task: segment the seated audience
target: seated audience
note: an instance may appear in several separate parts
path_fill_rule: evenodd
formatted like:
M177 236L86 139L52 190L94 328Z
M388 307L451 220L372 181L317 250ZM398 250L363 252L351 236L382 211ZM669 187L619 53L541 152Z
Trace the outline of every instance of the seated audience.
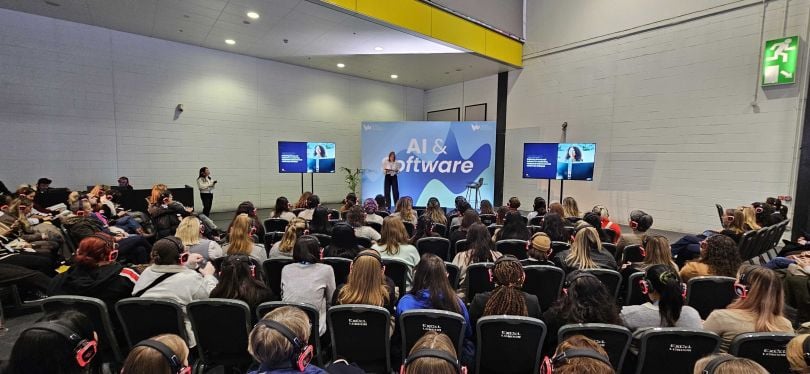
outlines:
M479 214L481 214L494 215L495 213L492 203L488 200L484 199L485 200L481 200L479 208Z
M542 232L538 232L533 235L529 242L529 245L527 249L527 259L520 261L524 266L535 265L541 265L556 266L551 260L552 250L551 245L551 241L548 235Z
M725 211L723 228L720 233L729 237L736 243L739 243L742 236L747 230L745 228L745 219L742 207L734 209L726 209Z
M463 213L461 208L461 204L466 201L465 197L460 195L455 197L454 201L454 205L453 209L448 212L447 215L448 220L451 226L457 224L452 222L454 217L460 217Z
M527 214L527 218L530 223L535 217L544 217L547 212L547 206L545 198L539 197L535 197L533 204L533 210Z
M459 267L459 285L460 283L459 296L464 297L466 286L466 271L469 265L481 262L494 262L503 255L495 250L495 246L490 239L489 232L484 224L478 223L471 225L467 235L468 250L457 253L452 262L455 265Z
M295 245L293 256L294 263L283 267L281 277L282 301L289 302L305 303L316 307L319 312L319 334L323 335L326 331L326 312L336 287L333 268L320 262L320 246L316 237L305 235L298 239Z
M565 215L564 209L562 204L558 202L554 202L550 204L549 203L548 212L550 213L554 213L558 214L561 218L566 216Z
M531 234L523 218L518 211L511 211L506 214L505 221L503 227L497 229L491 239L495 242L502 240L513 239L524 240L528 240Z
M800 334L793 338L787 345L786 354L792 372L798 374L810 374L810 334Z
M256 306L264 302L273 300L275 296L270 288L264 282L262 269L254 264L249 256L241 255L231 255L224 258L221 264L217 275L219 282L215 288L210 292L210 298L224 298L244 301L250 307L251 315L255 315Z
M15 233L10 227L0 222L0 264L24 268L33 271L41 273L42 277L36 277L41 280L49 277L55 274L54 269L56 264L50 251L46 253L40 253L33 249L33 245L19 237ZM21 275L28 272L24 271L19 274ZM1 213L3 208L0 208Z
M382 259L395 259L404 261L407 264L409 271L406 275L406 288L410 289L413 276L413 271L420 259L418 251L413 245L409 244L409 239L404 225L398 216L390 216L385 218L382 228L381 237L379 241L371 247L381 253Z
M621 254L625 246L632 245L638 245L642 244L643 237L646 236L647 229L648 231L653 223L653 217L650 215L640 210L635 210L630 213L629 224L632 231L631 233L625 233L621 235L616 245L617 247L617 254Z
M312 220L315 209L320 206L320 200L318 195L312 194L306 198L306 206L296 206L296 208L307 208L298 214L298 217L308 221Z
M506 206L502 206L497 209L496 216L496 220L494 224L497 227L501 227L504 225L506 217L509 212L509 208ZM489 226L493 226L492 224Z
M736 243L730 238L724 235L715 235L705 240L700 243L700 257L698 260L687 262L684 267L680 270L680 276L684 282L688 282L692 277L712 275L735 277L738 269L742 261L739 256Z
M451 249L455 249L455 246L458 241L463 239L467 239L468 230L471 225L475 223L481 223L479 216L474 210L470 209L465 212L462 217L460 225L456 230L452 231L449 235L449 239L451 243Z
M679 270L677 264L673 261L669 243L665 236L653 235L651 236L645 236L641 248L645 255L644 260L640 262L627 262L621 265L620 271L623 277L623 284L626 284L630 276L636 272L643 272L651 266L658 265L663 265L668 267L677 274ZM622 288L626 289L626 286Z
M753 206L750 205L742 207L743 211L744 220L743 227L745 231L759 230L761 227L757 222L756 214L756 210Z
M470 321L474 327L477 323L478 319L485 316L498 315L526 316L541 319L541 310L537 296L528 294L521 291L525 277L522 265L515 257L507 255L500 258L496 261L492 271L493 280L496 286L493 291L476 294L470 306Z
M254 242L253 234L255 229L252 225L252 219L246 214L242 213L237 216L230 228L228 236L229 243L223 248L227 255L247 255L259 261L263 261L267 259L267 252L262 244L258 244Z
M574 223L580 220L582 215L579 210L577 202L574 198L569 196L563 199L562 203L563 213L563 217L570 222Z
M440 204L439 200L435 197L431 197L428 201L426 208L423 215L429 217L432 222L443 225L447 226L447 219L445 213Z
M553 356L543 363L542 373L559 374L614 374L615 372L609 360L608 354L600 344L593 340L582 335L573 335L566 339L557 346ZM579 352L587 352L589 356L574 356Z
M417 340L408 355L408 357L402 366L401 374L433 374L437 373L446 374L455 374L466 373L466 368L463 368L456 352L456 348L451 340L447 335L433 331L427 331L422 337Z
M309 233L307 229L306 221L301 218L294 218L289 223L281 239L272 246L268 256L270 259L279 258L292 258L294 246L298 238Z
M602 243L610 243L612 242L605 231L602 229L600 217L596 214L592 212L586 212L576 226L579 227L582 225L588 225L596 230L598 234L599 238Z
M339 208L340 213L348 212L351 208L357 205L358 201L357 195L354 193L348 193L344 199L343 201L343 205Z
M256 241L263 240L265 233L264 225L258 217L256 213L256 209L252 202L248 201L244 201L238 205L237 209L228 227L228 232L230 232L231 226L233 226L237 218L242 214L246 214L250 219L252 236Z
M189 359L189 349L184 340L179 336L172 334L162 334L140 342L131 349L124 362L121 373L134 374L183 373L186 369L190 374Z
M383 217L375 213L379 210L379 207L374 199L369 198L364 201L363 208L365 215L365 223L376 223L382 225L383 221Z
M0 215L0 223L8 227L10 231L15 233L17 237L29 243L34 251L48 257L53 261L56 261L61 244L59 238L44 232L36 231L26 217L33 208L33 201L23 197L18 197L13 199L6 210L3 215Z
M155 192L158 192L154 202L148 207L148 212L153 222L156 232L155 239L161 239L165 237L175 235L176 230L179 225L181 218L190 215L194 208L186 208L182 203L173 200L172 192L167 189L161 189L160 184L153 188L153 197L155 197Z
M374 229L366 225L366 221L367 213L359 206L354 206L348 210L347 217L347 222L354 230L355 236L366 238L374 242L380 239L380 234Z
M694 374L701 374L708 373L707 368L711 363L715 364L714 369L710 374L768 374L768 371L755 361L749 359L736 357L726 354L714 354L702 358L696 362L693 371Z
M291 211L291 205L286 197L281 196L277 198L273 212L270 218L276 218L283 219L289 222L297 216Z
M69 235L76 244L88 236L101 232L111 235L113 239L118 245L119 257L122 261L137 264L143 264L147 262L151 249L151 245L147 239L140 235L131 235L117 228L108 226L105 222L92 212L88 199L82 199L77 205L76 215L63 218L63 225L68 231Z
M620 225L617 224L610 219L609 210L608 212L607 208L601 205L597 205L593 207L592 212L598 214L600 217L601 226L603 230L613 232L612 236L615 238L611 241L615 244L618 241L622 234Z
M791 322L783 316L784 302L784 295L782 282L775 272L767 268L756 266L745 266L740 269L738 280L735 285L739 298L725 309L716 309L708 316L703 326L706 330L714 332L722 337L721 351L726 353L733 338L740 334L750 332L794 332Z
M395 212L391 214L391 216L398 217L404 222L409 222L415 225L417 221L417 216L416 212L413 208L412 201L409 196L404 196L399 199L396 204L395 208Z
M294 208L297 209L307 209L308 207L308 202L311 195L312 197L312 192L308 191L306 191L299 197L298 201L294 204Z
M433 231L435 222L431 220L431 217L427 215L423 215L418 218L417 223L415 227L414 234L410 241L411 244L416 245L418 240L427 237L441 237L440 234Z
M221 246L215 241L207 239L203 236L204 226L196 216L187 216L181 221L176 231L176 237L180 239L186 251L192 253L198 253L207 261L215 259L224 256L224 252Z
M518 210L521 205L521 203L518 197L512 196L508 201L507 206L510 212L516 212L520 214Z
M569 250L560 251L552 260L567 273L571 273L575 270L596 269L604 269L617 270L617 265L615 259L612 254L603 249L596 230L592 227L583 227L576 233L574 241Z
M350 304L362 304L382 307L388 310L392 317L395 316L395 307L397 300L395 293L396 287L393 281L384 274L382 259L377 251L371 250L364 250L357 255L352 264L347 283L343 285L339 285L334 295L333 305Z
M677 327L702 330L702 323L699 313L694 308L684 305L684 296L685 289L677 273L670 266L658 264L650 266L646 269L642 284L642 290L651 301L641 305L632 305L624 306L621 311L621 318L625 326L635 332L641 332L648 328L659 327Z
M310 330L310 324L307 314L298 308L287 306L275 309L266 315L254 326L249 335L248 352L260 366L257 370L248 372L248 374L287 374L300 372L307 374L326 374L326 371L310 363L312 356L312 347L306 345L309 340ZM304 355L304 360L299 360L300 355Z
M33 301L45 298L46 292L51 281L51 277L39 271L33 270L26 267L4 263L0 262L0 284L5 286L12 285L16 285L21 292L20 298L24 301Z
M73 310L68 310L55 313L49 313L30 326L24 329L14 343L4 371L5 374L73 374L94 373L100 370L99 358L95 357L98 351L104 347L98 347L98 337L94 329L92 321L85 315Z
M377 194L374 198L375 202L376 203L378 207L378 211L387 212L389 212L390 207L388 206L387 206L385 197L381 194Z
M309 230L310 234L318 234L331 235L332 226L330 221L328 209L322 206L315 207L312 217L309 223Z
M572 238L566 233L566 225L561 215L553 212L549 212L544 216L543 223L543 232L547 234L552 241L559 242L570 242Z
M138 297L149 297L167 299L184 306L192 301L208 298L211 291L216 287L219 280L214 276L215 270L211 262L207 262L204 267L200 268L203 258L198 254L190 254L185 264L181 262L181 254L184 249L181 241L173 236L158 240L153 246L151 255L153 264L143 271L134 286L132 295ZM186 317L185 324L189 340L189 346L193 348L196 344L190 322Z
M469 203L465 200L462 200L457 204L456 213L450 221L450 227L460 225L463 219L464 214L469 211L474 211Z
M362 249L358 244L354 229L349 225L345 223L338 223L333 227L330 244L324 249L324 257L340 257L350 259L354 259ZM351 209L357 208L356 206Z

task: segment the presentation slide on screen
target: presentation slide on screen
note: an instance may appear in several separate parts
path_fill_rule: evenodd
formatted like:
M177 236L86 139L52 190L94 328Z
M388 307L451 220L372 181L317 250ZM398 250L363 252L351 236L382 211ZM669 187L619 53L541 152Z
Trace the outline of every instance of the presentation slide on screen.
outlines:
M283 142L278 142L279 170L280 173L335 173L335 144L322 142Z
M596 149L596 143L524 143L523 177L533 179L583 180L592 181L593 177Z
M390 152L394 152L399 170L398 181L400 196L410 196L416 206L425 206L430 197L438 197L443 207L453 207L455 196L465 195L467 184L483 178L483 185L480 189L481 199L493 200L494 192L494 166L495 122L450 122L432 121L414 122L365 122L361 125L362 157L362 198L371 198L384 193L384 175L382 167Z

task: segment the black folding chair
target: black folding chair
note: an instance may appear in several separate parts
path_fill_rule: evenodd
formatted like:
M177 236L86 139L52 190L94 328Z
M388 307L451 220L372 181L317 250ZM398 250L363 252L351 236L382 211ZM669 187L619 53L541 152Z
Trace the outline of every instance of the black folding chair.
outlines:
M761 333L746 333L738 335L732 340L729 350L729 353L735 356L750 359L760 364L770 373L787 373L791 372L789 364L786 357L786 347L788 343L795 335L790 333L759 332Z
M268 286L273 292L276 295L281 295L281 274L283 267L294 262L291 258L277 258L267 260L262 263L262 268L264 272L266 282Z
M289 223L288 221L280 218L270 218L263 221L263 224L266 232L282 232L286 231L286 229Z
M375 214L380 216L384 218L389 216L391 214L387 211L376 211Z
M334 275L336 285L345 284L348 278L352 262L353 261L345 258L335 257L326 257L321 260L321 262L332 267Z
M326 234L316 233L314 233L309 235L313 236L318 239L320 246L320 247L324 248L330 245L331 243L331 236Z
M197 344L199 359L194 365L198 372L203 372L208 368L223 365L228 372L235 370L242 372L246 371L252 362L252 358L245 348L248 344L248 336L253 323L249 307L244 301L237 300L212 298L210 299L193 301L187 305L186 309L189 317Z
M315 348L315 355L319 364L322 365L324 361L323 356L324 352L322 352L320 336L320 313L317 308L309 304L278 301L273 301L269 302L264 302L257 306L256 310L257 320L263 319L265 315L275 309L285 306L290 306L298 308L306 313L310 322L310 337L308 343Z
M565 276L564 271L558 267L546 265L530 265L524 267L525 277L524 283L522 288L524 292L537 296L542 311L547 311L560 295Z
M596 323L587 323L583 324L571 324L562 326L558 332L558 341L561 342L567 338L574 335L583 335L595 341L604 348L610 360L611 364L618 374L621 372L625 357L630 347L632 339L632 334L630 330L624 326Z
M465 283L466 285L465 296L468 302L472 302L474 299L476 294L494 290L494 285L490 270L494 267L494 263L475 263L468 266L466 270Z
M496 242L496 250L500 252L504 255L511 255L515 257L519 260L527 259L527 241L516 239L506 239L504 240L500 240Z
M341 215L339 211L335 209L329 209L328 212L328 218L330 221L339 220L341 219Z
M614 300L618 298L619 293L622 279L622 275L618 271L606 269L588 269L584 271L591 273L596 276L604 284L608 291L614 298Z
M570 248L570 244L566 242L551 241L551 247L554 254L559 253L563 251L571 249Z
M413 223L407 221L403 221L403 223L405 227L409 238L414 236L413 235L415 230L415 227Z
M497 220L497 215L493 214L482 214L478 216L480 217L479 218L483 224L488 226L494 224Z
M718 335L707 331L676 328L652 328L640 334L640 350L635 374L651 373L678 374L692 372L696 361L703 357L716 352L719 348L721 339Z
M452 225L450 228L449 233L452 233L460 228L460 225Z
M645 253L642 249L640 245L629 245L623 248L622 254L622 258L621 263L632 262L643 262L645 257Z
M450 262L445 261L445 265L448 276L448 279L453 289L459 289L459 280L460 268L454 264Z
M407 280L410 270L408 264L401 260L396 259L384 258L383 263L385 266L385 275L392 279L398 290L398 297L405 296Z
M487 226L488 231L490 236L493 236L497 230L503 227L502 225L493 225L495 224Z
M455 242L455 254L457 254L466 251L468 248L468 243L466 239L461 239Z
M365 305L338 305L330 308L327 313L327 318L331 339L333 357L339 357L355 363L367 372L384 373L391 373L390 346L390 315L388 311L381 307Z
M718 215L721 225L721 227L725 226L726 223L724 218L725 214L725 211L722 205L718 204L715 204L715 205Z
M265 233L264 240L264 241L265 248L267 252L268 254L270 249L276 242L280 241L283 236L284 232L280 231L273 231L271 232L269 231Z
M447 226L443 224L438 224L438 223L433 225L432 231L440 235L445 238L449 237L448 236Z
M536 216L529 220L529 225L534 226L542 226L544 216Z
M361 247L366 249L370 249L373 245L372 240L366 237L357 237L357 244Z
M366 222L366 225L372 228L379 233L381 232L382 226L380 223L374 222Z
M442 237L424 237L416 241L416 247L420 255L421 256L427 253L434 254L445 261L453 260L450 257L450 240Z
M165 299L138 297L134 297L118 301L115 306L116 311L123 328L128 347L132 347L140 341L162 334L175 334L181 337L188 343L188 336L185 326L185 316L181 305Z
M618 251L616 245L612 243L603 242L602 244L602 248L609 253L615 258L616 258L617 252ZM606 232L608 231L613 232L610 230L606 230Z
M534 318L514 316L487 316L479 319L477 323L476 373L481 374L495 373L508 374L538 373L542 357L541 353L546 333L546 326L542 321Z
M402 356L403 362L415 343L420 338L428 331L435 331L447 335L452 341L457 352L461 352L464 336L466 323L464 317L459 314L443 310L425 309L417 309L407 311L401 314L399 322L402 339Z
M699 313L702 319L706 319L713 310L718 309L723 309L731 303L736 296L734 289L735 278L720 276L703 276L690 279L687 284L687 291L686 304L696 309Z
M640 283L643 278L645 273L641 272L635 272L630 275L628 279L627 290L626 295L624 301L624 305L640 305L645 303L648 301L648 297L642 293L642 289Z

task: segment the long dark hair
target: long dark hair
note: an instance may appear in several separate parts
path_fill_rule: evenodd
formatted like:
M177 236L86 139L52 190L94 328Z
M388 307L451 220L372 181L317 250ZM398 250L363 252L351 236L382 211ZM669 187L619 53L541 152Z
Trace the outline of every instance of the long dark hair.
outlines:
M268 288L263 280L261 269L253 264L250 257L245 255L226 256L223 260L218 274L219 284L210 292L210 297L215 298L222 298L242 300L248 304L252 310L262 302L269 301L272 297L272 291Z
M647 268L644 278L660 297L658 307L659 305L660 322L662 327L674 327L680 316L684 301L682 294L683 288L678 273L673 271L669 266L663 265L654 265Z
M721 276L736 277L739 268L742 262L740 258L736 243L730 237L723 235L714 235L706 240L707 247L701 257L700 262L708 265L711 274Z
M90 369L79 367L76 358L75 348L76 344L65 337L52 331L28 328L22 332L12 348L5 374L53 373L74 374L92 372L102 357L95 357L90 364ZM92 321L85 315L73 310L66 310L55 313L51 313L38 320L38 322L49 322L66 328L78 335L82 339L92 340L94 331Z
M567 149L566 154L566 160L568 160L572 157L570 155L570 151L572 148L575 152L574 160L577 161L582 161L582 152L580 148L576 146L571 146Z
M522 265L515 257L508 255L497 260L493 268L492 273L497 286L492 292L488 301L486 302L483 315L485 316L494 315L505 315L528 316L528 310L525 299L521 290L525 277Z
M492 256L491 252L494 248L488 229L483 223L474 223L469 227L467 235L468 251L468 264L480 262L487 262L491 261Z
M515 211L513 211L506 214L504 225L499 232L497 240L512 239L529 240L530 233L520 213Z
M566 279L570 283L567 288L567 294L563 297L558 299L550 309L550 313L557 316L564 324L575 323L604 323L621 325L621 321L615 301L604 285L596 276L580 271L573 271Z
M475 211L470 209L465 212L462 217L460 226L458 230L465 231L469 230L469 227L473 224L477 223L481 223L480 217Z
M320 262L320 243L316 237L309 235L304 235L299 238L295 244L293 251L293 259L295 262L314 263Z
M597 214L592 212L588 212L584 214L582 221L586 222L596 230L598 234L600 241L605 242L610 242L605 232L601 226L601 217Z
M205 170L208 169L208 168L204 166L199 169L198 178L198 179L205 178L207 177L203 174L205 174Z
M544 216L547 212L547 206L546 201L544 198L540 197L535 197L533 204L533 208L535 212L537 212L538 217L539 216Z
M413 237L411 239L411 244L415 245L418 240L425 237L434 237L439 235L433 232L433 228L435 223L428 215L423 215L418 218Z
M570 238L566 236L565 225L560 215L556 213L548 213L544 216L543 223L543 230L549 237L553 241L568 242Z
M251 220L251 226L255 228L257 233L263 232L263 228L260 223L256 215L256 211L255 207L252 202L248 201L244 201L239 204L232 220L228 227L228 232L230 232L230 229L234 224L237 218L241 214L246 214Z
M319 206L313 211L312 219L309 224L309 228L311 233L330 234L331 230L331 225L328 216L328 211L324 206Z
M413 282L410 294L418 299L422 299L422 292L427 291L429 299L429 308L449 311L457 313L461 312L459 304L459 300L446 275L446 268L443 260L437 256L432 254L426 253L421 258L414 270Z
M289 201L286 197L282 196L281 196L277 198L275 205L273 214L273 218L278 218L284 212L290 211L289 210Z
M331 241L328 250L328 256L333 256L353 259L360 251L357 243L357 239L353 227L346 223L338 223L332 228Z

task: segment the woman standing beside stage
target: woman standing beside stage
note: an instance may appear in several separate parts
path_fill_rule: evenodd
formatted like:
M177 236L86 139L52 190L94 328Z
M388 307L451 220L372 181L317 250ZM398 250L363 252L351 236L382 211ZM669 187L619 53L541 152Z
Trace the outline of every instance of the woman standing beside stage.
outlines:
M197 181L201 199L203 204L203 215L210 216L213 198L213 190L217 182L216 180L212 180L210 171L207 167L203 167L199 169L199 174Z
M385 175L384 182L386 210L391 206L391 193L393 193L393 201L395 202L399 201L399 195L397 175L399 173L400 169L399 165L396 160L396 155L394 151L391 151L388 156L387 160L383 162L383 171Z

